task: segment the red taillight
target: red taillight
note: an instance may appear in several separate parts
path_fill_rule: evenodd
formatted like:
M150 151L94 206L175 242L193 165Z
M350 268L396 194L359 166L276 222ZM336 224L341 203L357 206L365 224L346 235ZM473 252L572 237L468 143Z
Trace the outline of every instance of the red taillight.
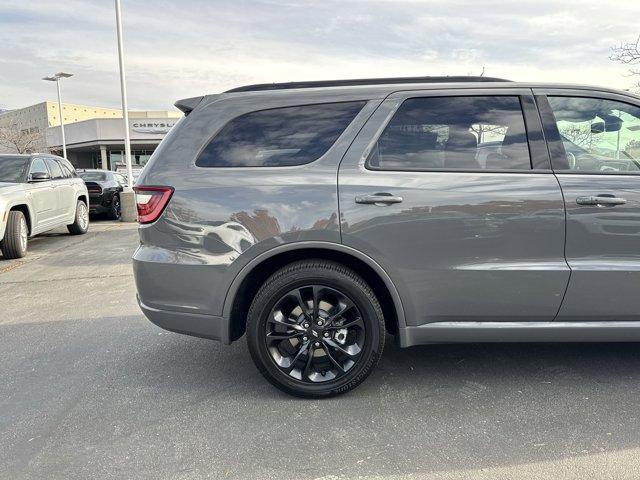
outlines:
M160 216L170 199L174 190L173 187L161 186L135 186L134 190L136 194L136 201L139 223L144 224L154 222Z
M102 194L102 190L101 186L95 183L88 182L90 183L86 183L87 189L89 193L97 194L100 195Z

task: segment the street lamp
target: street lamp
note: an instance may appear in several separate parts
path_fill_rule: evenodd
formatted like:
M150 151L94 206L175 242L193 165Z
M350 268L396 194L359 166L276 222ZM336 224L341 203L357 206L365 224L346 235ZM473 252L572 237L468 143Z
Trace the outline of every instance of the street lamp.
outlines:
M122 32L122 22L121 5L120 0L115 0L116 20L118 55L120 77L121 95L123 115L125 139L125 158L127 173L128 184L129 188L133 188L133 177L131 157L128 110L126 86L124 58L124 51Z
M42 78L42 80L56 82L57 91L60 122L62 142L63 152L63 156L66 160L67 157L66 150L66 145L64 129L63 114L62 103L61 99L60 78L68 78L72 76L72 74L63 72L59 72L54 75Z

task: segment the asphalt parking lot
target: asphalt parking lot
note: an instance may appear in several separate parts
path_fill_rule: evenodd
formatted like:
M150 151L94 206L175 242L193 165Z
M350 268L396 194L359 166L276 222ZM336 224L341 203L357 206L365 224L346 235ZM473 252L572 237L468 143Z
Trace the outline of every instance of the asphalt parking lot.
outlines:
M232 479L374 478L409 479L636 478L640 460L640 346L636 344L443 345L397 349L390 338L378 370L360 387L346 396L320 401L291 398L271 387L253 368L243 339L231 346L166 332L149 323L137 309L130 260L137 241L135 225L97 221L86 236L70 237L62 231L33 239L29 255L21 261L0 260L0 479L146 478L153 479L227 478Z

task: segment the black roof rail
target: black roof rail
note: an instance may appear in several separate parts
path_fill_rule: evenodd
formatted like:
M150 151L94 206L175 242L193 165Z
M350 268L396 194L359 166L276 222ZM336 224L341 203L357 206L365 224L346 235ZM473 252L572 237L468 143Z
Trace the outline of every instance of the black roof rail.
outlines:
M366 85L402 84L419 83L451 83L474 82L510 82L510 80L499 78L479 76L428 76L424 77L402 77L380 78L309 81L257 84L238 87L224 92L225 93L256 91L280 90L306 88L327 87L353 86Z

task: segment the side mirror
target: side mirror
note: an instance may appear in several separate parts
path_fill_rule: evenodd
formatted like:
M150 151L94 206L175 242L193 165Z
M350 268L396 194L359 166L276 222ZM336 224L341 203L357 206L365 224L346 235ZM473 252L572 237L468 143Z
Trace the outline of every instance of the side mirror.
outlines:
M614 115L606 115L604 119L606 124L606 132L617 132L622 129L623 121L622 119Z
M30 175L30 179L29 182L35 183L47 181L51 179L49 173L43 172L35 172Z
M594 134L599 134L605 132L606 129L605 122L596 122L591 124L591 133Z

